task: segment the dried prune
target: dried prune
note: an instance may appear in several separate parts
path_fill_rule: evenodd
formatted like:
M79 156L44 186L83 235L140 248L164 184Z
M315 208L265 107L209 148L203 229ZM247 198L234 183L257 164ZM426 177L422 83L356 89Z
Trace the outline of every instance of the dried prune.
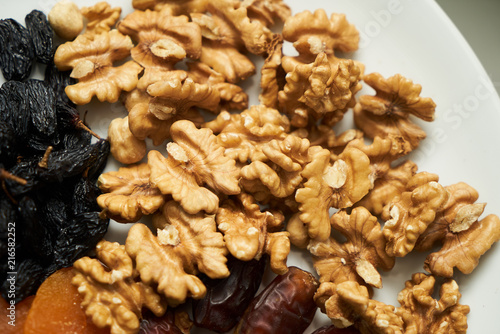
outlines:
M14 165L17 157L17 141L13 131L9 125L4 121L0 121L0 161L8 168Z
M110 155L110 144L108 140L102 140L100 145L97 150L97 154L96 160L92 166L91 166L87 172L88 179L92 182L97 182L98 178L103 171L106 166L108 159Z
M90 145L91 144L92 136L89 132L79 129L75 129L64 134L60 146L64 149L70 150L72 149L77 150Z
M57 100L63 104L73 106L74 108L75 104L66 96L65 89L68 85L72 85L77 83L76 79L70 77L71 71L59 71L53 63L49 63L46 68L44 77L44 81L48 83L55 93Z
M330 326L324 326L314 331L312 334L361 334L358 330L351 326L352 327L342 328L338 328L333 325L328 325Z
M2 95L3 105L0 105L0 120L6 122L13 131L17 139L21 143L25 142L30 135L29 131L31 122L29 109L28 108L28 101L26 87L23 82L13 81L6 81L0 88L0 95Z
M258 296L253 299L239 323L234 333L237 334L248 333L259 334L270 334L274 333L287 334L301 334L311 323L317 308L313 298L319 283L311 274L296 267L290 267L287 273L276 277Z
M73 192L71 209L74 215L86 212L100 211L100 208L96 201L96 199L101 193L97 183L87 177L82 177L76 184Z
M25 24L31 38L36 59L41 63L48 64L53 60L53 39L54 33L52 28L49 23L45 14L38 10L34 10L25 17Z
M9 292L13 290L10 296L15 296L13 299L16 303L29 296L34 294L46 276L46 272L42 265L38 261L29 258L22 260L17 258L17 251L16 256L15 271L11 274L7 275L7 277L0 288L2 296L7 299Z
M44 226L49 230L52 240L56 240L56 239L60 232L66 225L69 219L68 212L69 211L68 204L59 197L63 196L59 194L58 189L54 189L50 197L45 197L40 207L41 214L43 218ZM43 194L40 197L45 193L45 189L43 189L39 192Z
M27 79L30 75L33 62L35 58L35 54L33 44L28 30L14 19L4 19L0 21L0 68L6 80L11 80L22 81Z
M30 250L33 258L37 258L43 263L48 264L52 259L52 255L53 249L50 236L50 233L41 220L41 215L36 202L32 198L25 196L19 201L18 206L19 215L20 219L16 227L21 233L23 247Z
M230 276L224 279L217 280L204 278L203 281L207 289L205 297L199 300L193 300L193 318L195 325L222 333L228 331L236 325L255 295L261 283L264 270L268 259L264 256L260 261L255 260L244 262L231 257L228 261L227 265L230 272Z
M54 92L51 87L47 85L44 81L31 79L25 83L26 87L26 92L28 101L27 105L35 134L44 137L49 138L54 136L57 127L56 106L56 101Z
M94 249L99 240L101 240L106 232L108 227L109 219L101 218L99 212L88 212L76 215L69 223L67 227L62 230L57 239L54 246L54 254L55 264L59 267L66 267L72 265L75 260L87 254L90 250Z

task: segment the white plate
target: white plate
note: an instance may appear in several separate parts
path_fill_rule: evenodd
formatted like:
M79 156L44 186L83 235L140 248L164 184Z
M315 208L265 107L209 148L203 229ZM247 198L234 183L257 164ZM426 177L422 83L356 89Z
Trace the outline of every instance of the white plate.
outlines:
M306 1L288 0L294 14L307 9L311 11L322 7L329 13L334 12L345 13L348 20L356 25L361 34L360 49L351 56L366 65L366 73L379 72L386 77L400 73L423 86L422 96L433 98L437 105L436 120L431 123L420 123L429 135L411 157L419 165L419 171L429 171L439 174L441 184L448 185L464 180L480 192L479 202L488 202L484 215L491 213L500 213L500 179L497 174L500 169L500 136L498 130L500 123L500 100L488 76L471 49L454 25L434 1L386 0L339 0L333 1L311 0ZM459 284L462 295L461 303L472 307L468 317L469 333L498 333L498 316L500 312L500 268L495 266L500 260L500 247L496 245L481 259L479 265L471 275L456 274L455 278ZM398 306L396 296L413 272L422 271L424 255L411 256L398 260L395 267L390 273L383 273L384 288L376 292L375 299ZM124 114L123 108L119 104L109 105L93 103L81 109L89 111L87 119L94 130L105 137L109 121ZM35 8L48 13L56 0L2 1L1 18L12 17L23 23L25 14ZM313 270L304 254L294 253L289 257L289 265L299 265L305 269ZM110 227L109 239L123 240L128 227L114 223ZM109 3L123 7L123 14L131 12L131 1L114 0ZM330 321L319 313L307 333ZM257 103L258 86L251 89L251 103ZM80 6L93 5L97 0L78 0ZM107 169L114 169L117 165L112 163ZM209 333L202 330L195 333ZM273 277L267 276L266 282Z

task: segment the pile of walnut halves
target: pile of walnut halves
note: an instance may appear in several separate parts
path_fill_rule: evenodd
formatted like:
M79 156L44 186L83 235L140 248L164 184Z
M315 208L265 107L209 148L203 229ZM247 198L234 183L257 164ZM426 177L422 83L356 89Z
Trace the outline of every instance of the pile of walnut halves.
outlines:
M104 194L97 199L105 215L121 223L134 223L124 245L103 241L97 246L97 259L84 258L73 264L77 272L74 281L83 297L83 306L98 326L109 326L112 333L135 333L138 329L143 306L158 315L190 298L201 298L207 289L196 275L201 272L211 278L228 277L227 254L245 262L269 254L271 269L278 274L285 274L291 244L309 251L321 283L314 299L337 327L354 326L364 333L466 333L469 307L459 303L461 295L453 276L454 267L467 275L475 268L481 255L500 239L500 219L494 214L481 219L485 204L476 202L479 194L465 182L443 187L435 174L418 171L415 163L403 157L417 148L427 134L413 120L433 121L435 110L433 99L420 97L421 86L398 74L386 79L377 73L365 74L363 63L339 57L358 49L359 31L341 14L327 15L324 10L306 11L292 16L289 8L280 0L133 0L135 11L118 22L110 7L86 8L95 27L57 49L55 61L59 69L69 70L80 81L65 91L76 104L86 104L95 96L101 101L116 102L122 94L129 116L111 121L109 135L113 157L127 166L100 176L99 185ZM415 273L398 296L399 308L372 299L373 289L383 287L379 270L391 271L397 257L404 257L413 250L430 252L423 267L429 274ZM255 74L257 57L261 57L259 105L249 106L247 93L238 84ZM351 109L356 128L337 134L333 128ZM298 55L286 57L282 50L284 41L293 43ZM375 95L357 96L363 82L374 89ZM440 287L439 300L432 297L437 276L446 278ZM137 222L144 216L152 216L152 228ZM271 30L277 20L285 22L279 34ZM160 149L147 152L147 139Z

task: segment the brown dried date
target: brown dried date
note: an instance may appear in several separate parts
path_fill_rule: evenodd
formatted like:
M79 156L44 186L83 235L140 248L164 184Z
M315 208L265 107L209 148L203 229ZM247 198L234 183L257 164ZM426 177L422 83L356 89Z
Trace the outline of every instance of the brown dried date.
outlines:
M324 326L316 330L311 334L361 334L358 330L351 326L352 327L342 328L338 328L333 325L328 325L330 326Z
M208 290L204 298L193 301L193 319L196 326L209 329L216 332L222 333L228 331L236 325L255 295L261 283L267 260L265 256L258 261L254 260L246 262L230 257L227 264L230 271L230 276L224 279L204 279L203 281Z
M317 307L313 299L314 294L319 284L315 277L311 274L297 267L290 267L286 274L278 276L257 296L252 301L239 323L234 333L237 334L272 334L276 333L285 334L296 334L303 333L305 329L309 326L316 312Z
M153 313L149 311L145 311L143 314L143 318L140 325L139 334L161 334L159 333L168 334L183 334L183 332L179 329L175 323L175 312L169 309L162 317L156 317Z

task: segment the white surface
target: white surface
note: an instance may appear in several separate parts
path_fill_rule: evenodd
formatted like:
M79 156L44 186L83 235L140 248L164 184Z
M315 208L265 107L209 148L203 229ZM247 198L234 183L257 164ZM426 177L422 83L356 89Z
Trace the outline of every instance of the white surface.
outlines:
M497 174L500 169L500 137L498 129L500 125L500 101L487 74L462 36L436 3L431 0L420 1L402 0L340 0L332 1L310 0L306 1L288 0L294 13L307 9L325 8L328 13L334 12L346 13L348 20L356 25L362 34L360 49L351 56L366 65L366 73L379 72L385 76L400 73L423 86L422 96L433 98L437 105L436 120L431 123L418 122L427 131L428 137L411 157L419 166L419 171L429 171L440 175L440 184L447 185L464 180L480 192L480 202L487 202L485 214L500 213L500 179ZM496 244L481 260L475 271L468 276L460 274L455 276L462 294L461 303L472 307L468 317L469 333L498 333L498 316L500 312L500 285L498 281L500 269L496 264L500 262L500 247ZM398 306L396 296L413 272L423 271L424 254L398 259L394 270L382 274L384 287L375 294L375 299ZM108 122L113 118L123 114L123 109L119 104L107 105L93 103L81 109L88 110L88 119L93 129L105 136ZM2 18L12 17L24 23L24 16L33 8L49 11L54 2L49 0L34 0L19 2L0 0ZM307 255L295 253L289 257L289 265L298 265L306 269L313 270ZM113 224L110 229L112 237L123 240L127 228ZM329 323L328 319L319 313L311 329ZM109 3L122 6L125 14L131 10L130 1L115 1ZM253 85L252 93L258 93L258 78L253 78L246 86ZM97 1L75 1L83 5L90 5ZM267 276L266 282L273 277ZM350 120L343 122L349 125Z

